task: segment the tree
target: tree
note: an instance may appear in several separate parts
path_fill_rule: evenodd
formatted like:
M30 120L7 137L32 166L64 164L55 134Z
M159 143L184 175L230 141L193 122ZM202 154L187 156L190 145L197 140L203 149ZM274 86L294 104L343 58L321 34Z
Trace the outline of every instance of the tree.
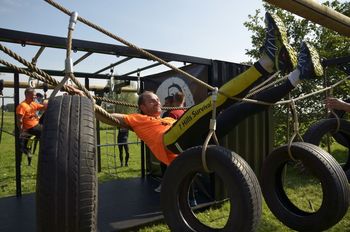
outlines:
M301 43L305 39L314 45L323 59L327 59L341 57L350 55L350 38L341 35L329 29L322 27L303 18L301 18L289 12L265 3L264 6L265 10L277 14L284 21L286 25L290 43L295 48L299 48ZM325 110L323 104L323 100L326 94L319 94L311 97L306 100L296 102L299 115L299 120L301 123L301 133L313 122L325 117ZM263 16L260 10L256 10L254 15L248 15L249 21L244 23L245 27L254 34L251 36L253 48L246 50L246 54L255 60L259 58L260 53L259 50L263 43L265 33L263 23ZM327 67L325 77L308 83L305 82L297 91L293 91L292 98L303 93L309 93L334 83L346 77L346 74L335 67ZM284 106L276 106L273 113L276 120L276 143L278 144L287 142L287 128L286 117L288 108ZM345 15L350 16L350 2L342 3L338 1L327 1L324 4ZM333 94L337 97L344 98L350 91L349 83L346 82L334 89Z

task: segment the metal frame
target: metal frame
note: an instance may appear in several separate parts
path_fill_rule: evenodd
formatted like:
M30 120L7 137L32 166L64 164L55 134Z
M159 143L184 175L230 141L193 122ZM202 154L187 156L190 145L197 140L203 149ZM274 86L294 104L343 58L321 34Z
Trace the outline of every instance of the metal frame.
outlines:
M111 75L99 73L120 64L126 62L134 58L149 59L139 54L135 49L124 46L73 39L73 50L87 52L74 63L76 64L89 57L92 53L97 53L116 56L123 56L125 58L94 73L89 73L75 72L74 76L85 78L85 86L89 89L89 78L100 79L110 79ZM209 67L209 71L208 76L209 80L209 84L219 86L225 82L233 74L237 74L247 66L227 62L208 59L171 53L150 50L146 50L149 52L168 62L173 61L188 63L205 65ZM66 49L66 38L32 33L12 30L0 28L0 41L25 45L39 46L40 48L34 58L38 59L42 51L46 47L62 49ZM16 124L15 132L16 138L16 190L17 196L21 196L21 174L19 144L18 138L19 132ZM19 103L19 89L20 85L19 78L19 74L6 67L0 66L0 72L10 73L14 73L14 91L15 95L14 100L16 107ZM139 80L139 77L130 75L159 65L156 63L151 65L132 71L120 76L114 75L114 79L130 80L134 81ZM332 65L350 63L350 56L323 61L325 66ZM141 142L141 163L142 177L145 177L145 151L144 153L145 146ZM43 70L52 76L64 76L63 70ZM99 143L99 130L97 130L97 143ZM100 163L100 151L98 146L98 159ZM225 66L230 66L230 70ZM99 124L97 121L97 129ZM266 118L269 118L267 114Z
M85 78L85 85L89 90L89 79L111 79L111 74L100 74L104 71L126 62L134 58L145 59L149 60L134 49L124 46L96 42L83 40L73 39L72 44L72 50L87 52L74 62L75 65L84 60L94 53L126 57L93 73L74 72L75 77ZM39 46L39 49L33 58L32 61L36 62L45 48L49 48L66 49L66 38L33 33L0 28L0 41L24 45ZM199 64L211 66L213 60L196 57L150 50L146 50L149 52L168 62L175 61L187 63ZM15 127L15 138L16 147L15 151L16 157L16 193L17 197L22 196L21 181L21 155L19 147L19 131L16 124ZM113 75L113 79L117 79L131 81L137 81L141 79L137 76L129 76L132 74L158 66L161 64L156 63L147 66L139 68L122 75ZM19 74L15 72L11 69L0 65L0 72L9 73L14 73L14 98L15 106L19 105L19 91L20 85L19 78ZM143 178L145 175L145 153L144 151L145 147L143 143L141 143L141 172ZM50 75L55 76L64 76L64 72L61 70L42 70ZM98 160L100 165L101 159L101 154L100 147L98 147ZM97 132L97 141L99 144L100 138L99 140L100 134L98 129ZM97 121L97 128L99 127L99 123ZM100 166L98 170L102 170Z

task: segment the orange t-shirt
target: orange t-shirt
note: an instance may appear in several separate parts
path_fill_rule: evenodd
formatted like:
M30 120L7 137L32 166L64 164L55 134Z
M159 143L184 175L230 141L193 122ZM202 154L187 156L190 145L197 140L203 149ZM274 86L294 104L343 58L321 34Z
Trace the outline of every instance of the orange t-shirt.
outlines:
M172 118L166 117L168 118L157 118L145 115L139 114L128 114L130 115L125 115L124 120L132 129L137 135L141 139L145 142L157 159L164 163L168 166L178 155L167 150L164 145L163 140L163 136L165 132L169 129L176 120Z
M37 103L33 101L32 102L28 104L26 101L22 101L17 107L16 110L16 114L18 115L22 115L23 117L22 121L24 130L25 129L29 129L35 126L39 123L39 118L35 112L45 107L44 106L44 105Z

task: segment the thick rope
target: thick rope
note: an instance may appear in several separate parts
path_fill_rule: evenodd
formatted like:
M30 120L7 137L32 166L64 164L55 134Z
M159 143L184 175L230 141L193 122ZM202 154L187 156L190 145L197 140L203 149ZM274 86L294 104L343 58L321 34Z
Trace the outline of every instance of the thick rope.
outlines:
M337 124L336 128L334 132L331 132L334 134L338 133L340 129L340 120L339 116L335 113L334 109L332 109L331 108L330 113L334 115L335 119L337 120ZM333 97L333 89L334 88L330 89L329 94L328 98L329 97Z
M22 68L19 67L8 62L4 60L0 59L0 63L10 68L19 73L22 73L30 77L32 77L40 81L48 84L54 86L58 85L59 83L56 79L48 80L45 78L34 72L31 72L26 69ZM138 108L138 106L139 105L126 102L119 101L101 97L95 96L93 96L96 101L100 101L114 104L119 105L130 107ZM162 109L166 110L179 109L187 109L187 107L162 107ZM66 87L67 86L62 86L62 90L69 93L74 94L69 91L71 90Z
M341 84L347 80L350 79L350 76L347 76L347 77L337 82L332 85L325 88L321 89L317 91L315 91L305 95L301 95L300 97L295 98L291 100L281 101L274 103L277 104L289 104L292 100L297 101L304 99L309 97L323 92L331 89L336 87L337 86Z
M54 86L59 84L57 83L59 83L56 79L50 78L50 80L48 80L38 74L34 72L31 72L25 69L21 68L20 68L1 59L0 58L0 63L5 65L10 68L20 73L22 73L28 76L30 76L49 84ZM115 125L116 126L118 125L114 117L101 107L95 104L94 106L95 110L96 111L102 115L109 121L111 125ZM69 90L66 86L63 86L62 89L67 92L73 94L75 94Z
M219 143L215 133L216 129L216 105L218 90L216 87L212 93L212 118L210 119L209 132L204 142L201 155L203 168L205 172L209 173L210 171L207 164L206 153L207 147L210 140L213 137L216 144L219 145Z
M293 134L288 143L288 152L290 159L296 162L297 161L292 154L291 147L294 140L297 135L302 141L303 141L302 137L299 132L299 125L298 116L296 108L295 101L293 100L291 100L291 105L290 103L292 115L293 115Z
M272 82L270 81L273 79L281 72L279 71L278 71L275 73L267 79L255 87L251 89L247 95L246 94L245 98L248 98L258 93L259 93L264 90L282 81L283 80L287 79L288 76L283 76L285 77L276 80ZM267 84L268 83L270 84Z
M140 53L153 60L157 61L162 64L177 72L202 85L212 91L216 88L212 86L198 79L192 75L172 65L151 53L144 50L131 43L116 35L97 25L85 19L80 16L78 16L78 20L83 23L100 32L134 49ZM71 15L71 11L70 11L59 4L51 0L43 0L45 1L59 10L68 15ZM257 101L255 100L251 101L246 99L243 101L250 102L257 104L270 105L275 105L267 102ZM228 94L221 91L218 91L218 93L223 95L234 100L243 100L240 98L233 97Z
M130 103L114 100L110 99L96 96L93 97L98 101L101 101L114 104L125 106L138 108L138 106L139 105Z
M73 71L73 66L72 61L70 57L71 56L72 38L72 34L74 30L76 21L76 16L77 14L73 12L71 16L69 21L70 21L68 28L67 41L66 55L65 66L65 75L64 77L54 89L50 96L50 99L53 99L60 90L62 87L64 85L71 75Z

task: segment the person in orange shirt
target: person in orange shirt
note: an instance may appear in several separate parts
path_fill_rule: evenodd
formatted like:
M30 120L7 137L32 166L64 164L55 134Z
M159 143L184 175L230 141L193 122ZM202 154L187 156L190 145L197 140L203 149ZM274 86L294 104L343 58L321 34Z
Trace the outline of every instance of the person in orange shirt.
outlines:
M216 134L219 139L224 136L242 120L247 117L267 109L271 106L269 105L232 101L229 97L244 97L248 90L252 88L258 81L263 81L277 71L281 71L282 74L289 73L287 79L278 85L266 89L251 97L252 99L270 103L274 103L281 99L294 89L304 80L310 80L323 75L323 68L320 62L319 55L313 46L307 42L302 43L298 57L296 57L295 51L290 47L286 33L286 29L281 19L276 15L266 13L265 24L266 22L266 35L263 47L259 50L262 52L260 59L244 72L235 77L220 87L219 91L226 94L218 94L216 102L217 112L217 121ZM186 149L198 145L202 145L208 133L209 127L209 121L213 110L211 96L198 104L191 107L177 120L169 117L161 118L161 104L158 96L152 92L146 90L138 97L138 105L141 113L127 114L116 113L112 114L118 126L130 129L135 132L140 139L144 141L158 160L168 165L181 153ZM96 118L101 121L108 124L110 122L101 114L96 111ZM76 94L84 95L83 91L71 87Z
M235 77L220 87L219 91L226 94L218 94L216 104L218 114L217 119L216 135L219 139L224 136L242 120L247 117L262 111L268 109L270 105L264 105L247 102L236 102L231 100L230 97L244 97L248 90L255 86L254 84L267 78L277 71L281 71L281 73L289 73L287 79L279 85L265 89L251 97L255 100L272 103L274 103L281 99L298 86L301 81L310 80L323 75L323 68L320 62L319 55L312 45L303 41L298 57L288 43L288 39L286 34L286 30L281 19L276 15L266 13L265 24L266 22L266 35L263 47L261 49L261 55L260 59L244 72ZM139 96L138 103L139 109L142 113L126 114L122 114L116 113L112 114L118 126L127 128L135 132L141 140L143 140L158 160L168 165L181 153L185 150L193 146L202 145L208 133L210 120L213 108L210 96L203 101L187 110L178 120L169 117L161 118L161 106L160 101L157 95L149 91L145 91ZM108 123L103 116L96 112L97 119L103 122ZM78 90L76 93L80 94Z
M35 102L35 89L28 87L30 88L26 88L24 93L25 95L25 100L20 103L16 108L17 121L17 125L19 128L21 134L28 133L26 134L34 135L39 139L40 139L42 128L41 124L39 124L39 118L37 114L37 111L44 110L47 108L47 103L45 102L42 104ZM24 148L26 147L27 139L23 139L21 142L21 147Z

